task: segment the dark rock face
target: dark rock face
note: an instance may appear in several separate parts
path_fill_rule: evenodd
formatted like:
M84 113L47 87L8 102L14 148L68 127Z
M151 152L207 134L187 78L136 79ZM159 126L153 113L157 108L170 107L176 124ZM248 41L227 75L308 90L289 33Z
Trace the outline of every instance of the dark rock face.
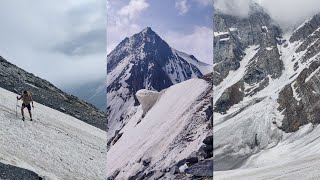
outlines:
M244 89L244 83L243 81L239 81L239 82L226 89L217 101L215 105L214 111L216 112L225 113L229 108L243 100L244 96L245 96Z
M303 51L307 51L307 52L302 58L301 62L304 63L308 60L317 55L320 49L320 39L319 41L320 33L320 29L318 29L315 31L306 38L296 51L296 53L299 53Z
M305 40L306 38L316 30L319 28L320 24L320 13L319 13L316 15L308 21L300 28L296 30L290 38L289 41L292 42Z
M213 135L209 136L207 136L203 141L204 144L209 145L213 145Z
M38 77L37 77L31 73L29 73L14 65L5 60L4 58L0 57L0 87L1 87L15 93L21 94L24 88L32 92L33 100L44 105L72 116L101 129L106 131L106 119L103 113L96 108L92 105L83 101L72 95L69 95L57 88L49 82Z
M251 62L249 67L247 69L244 79L246 83L250 84L259 83L269 75L273 78L277 78L281 76L283 68L283 65L277 47L281 42L279 42L279 38L281 38L281 29L274 25L270 17L258 6L256 5L251 7L252 11L248 18L241 18L223 14L218 11L217 10L214 16L215 20L214 32L215 30L214 45L214 64L215 62L214 71L214 85L219 85L231 70L236 70L240 67L240 63L245 55L244 50L250 46L255 45L261 46L258 52ZM269 51L265 48L271 49Z
M213 84L216 85L220 84L223 80L228 75L230 70L237 70L240 66L240 62L242 58L245 54L244 53L244 47L240 42L238 38L237 33L235 33L229 29L227 23L229 16L224 16L219 14L215 14L214 17L215 21L214 32L217 32L214 36L214 63L216 64L214 67L214 72Z
M24 169L13 166L0 163L0 179L9 180L42 180L42 177L41 177L37 174L31 171Z
M212 159L208 159L195 164L185 170L185 171L187 174L191 174L198 177L212 177L213 175L213 161Z
M280 28L274 25L270 17L262 8L257 5L253 5L251 8L251 14L246 18L242 18L223 14L216 10L215 18L218 19L215 23L214 52L215 56L214 67L214 85L218 85L226 78L230 71L234 71L238 69L242 60L246 57L245 50L251 46L257 46L256 53L248 62L245 68L245 72L242 78L235 84L226 89L216 102L214 112L225 113L234 105L242 101L245 96L252 96L262 90L269 85L270 80L279 78L282 74L284 67L278 46L285 42L282 38ZM246 83L250 87L245 87Z
M281 112L282 111L285 116L283 120L282 129L286 132L292 132L296 131L303 125L308 123L319 124L320 122L320 73L318 68L320 67L320 62L316 61L311 64L309 68L303 70L295 81L290 84L286 85L282 91L280 92L278 102L280 105L278 110Z
M194 156L187 158L186 161L188 164L193 164L198 162L198 157L197 156Z

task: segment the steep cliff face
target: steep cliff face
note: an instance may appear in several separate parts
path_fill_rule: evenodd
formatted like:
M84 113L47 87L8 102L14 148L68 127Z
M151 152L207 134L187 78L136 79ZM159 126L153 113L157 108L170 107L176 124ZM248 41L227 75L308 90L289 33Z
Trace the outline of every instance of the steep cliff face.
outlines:
M318 14L308 20L293 32L283 32L262 9L255 5L251 7L251 12L247 18L241 18L216 12L215 17L219 21L215 21L214 44L215 53L214 72L214 128L214 155L215 169L220 171L248 167L259 167L273 164L268 161L264 163L260 160L268 157L262 150L268 150L284 158L291 157L290 151L287 156L276 151L284 144L297 142L303 139L300 131L310 123L315 126L319 125L320 95L319 91L320 87L319 77L320 61L320 19ZM291 138L290 142L285 137L297 133L296 140Z
M282 111L285 116L283 120L283 125L282 127L284 131L289 132L297 131L301 126L309 123L316 124L320 124L320 90L319 92L320 84L319 78L320 60L319 52L320 54L320 14L318 14L306 22L292 34L289 41L298 45L292 56L292 60L294 63L294 69L297 74L292 82L284 87L280 93L278 101L280 105L279 110Z
M283 69L283 64L280 59L280 55L277 48L280 43L281 45L281 32L280 28L274 25L270 17L258 6L252 6L251 14L246 18L239 18L234 16L221 14L218 10L214 16L215 21L214 32L214 52L215 56L214 60L215 64L214 68L215 72L214 83L218 85L227 77L230 71L235 71L240 68L240 63L244 58L246 54L245 49L251 46L259 46L257 52L253 58L255 58L248 63L248 67L243 78L245 83L251 85L255 85L261 82L267 81L269 74L272 78L276 78L280 77Z

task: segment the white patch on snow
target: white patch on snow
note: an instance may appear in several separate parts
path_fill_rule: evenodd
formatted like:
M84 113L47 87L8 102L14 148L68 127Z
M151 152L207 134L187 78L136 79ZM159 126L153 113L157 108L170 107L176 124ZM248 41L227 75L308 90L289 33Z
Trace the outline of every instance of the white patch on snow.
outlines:
M40 89L38 87L34 85L29 83L24 83L26 84L37 89Z
M144 89L140 89L142 90L137 91L136 96L142 107L143 112L143 116L144 115L149 111L156 102L158 99L160 95L160 93L156 91L152 91Z
M266 47L267 50L270 51L274 48L272 47Z
M229 38L224 38L219 40L221 41L219 42L229 41L231 39Z
M182 165L180 168L179 166L179 171L182 172L183 172L189 167L187 166L189 165L186 164Z
M293 96L298 102L302 99L299 97L299 94L297 92L295 87L294 87L296 83L295 82L291 84L291 87L293 92Z
M236 28L229 28L229 29L231 32L239 30Z
M320 69L320 67L318 67L315 71L310 74L305 80L305 83L309 81L312 77L318 73Z
M214 37L216 37L229 34L229 32L214 32Z
M264 29L268 32L269 32L267 26L262 26L262 29Z

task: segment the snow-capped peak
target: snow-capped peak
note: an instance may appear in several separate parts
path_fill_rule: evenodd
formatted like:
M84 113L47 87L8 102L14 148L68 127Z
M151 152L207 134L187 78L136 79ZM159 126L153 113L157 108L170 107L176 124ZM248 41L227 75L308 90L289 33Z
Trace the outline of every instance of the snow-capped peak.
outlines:
M172 85L193 78L200 77L212 71L212 66L199 61L195 57L173 49L159 36L149 27L148 27L140 32L122 41L107 57L107 68L108 72L107 79L107 99L108 105L107 109L108 123L108 131L109 139L115 136L117 130L121 129L127 121L127 114L133 106L139 104L139 103L135 95L138 90L144 89L160 91L171 86Z

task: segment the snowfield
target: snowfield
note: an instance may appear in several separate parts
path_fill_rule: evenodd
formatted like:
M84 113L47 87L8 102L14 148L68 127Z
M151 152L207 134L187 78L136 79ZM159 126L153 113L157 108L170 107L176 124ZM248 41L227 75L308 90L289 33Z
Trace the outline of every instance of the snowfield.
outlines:
M258 154L252 156L240 169L227 171L215 171L214 174L215 179L220 180L227 180L231 179L244 180L267 180L271 179L292 180L309 180L320 179L320 126L313 127L311 123L300 128L297 132L285 134L283 139L276 147L264 150Z
M142 118L143 111L141 105L133 108L135 112L119 134L123 133L121 137L109 150L107 156L108 161L107 165L108 177L118 170L121 170L116 179L126 179L130 176L134 175L144 168L141 161L151 158L151 162L149 167L154 167L158 170L166 168L189 155L194 151L197 151L206 135L205 131L206 123L199 124L194 129L194 140L188 144L180 144L176 142L179 135L183 130L186 125L190 124L190 121L197 121L193 114L202 104L201 100L197 100L201 95L210 86L205 80L199 79L191 79L172 86L162 91L160 97L146 114L144 118Z
M26 122L21 120L20 108L18 108L18 119L15 114L16 100L16 94L0 88L0 162L31 170L38 174L45 179L55 180L56 179L106 179L106 132L83 122L77 119L37 103L33 103L35 107L32 111L34 120L30 121L27 109L25 109ZM21 100L19 104L21 107Z

